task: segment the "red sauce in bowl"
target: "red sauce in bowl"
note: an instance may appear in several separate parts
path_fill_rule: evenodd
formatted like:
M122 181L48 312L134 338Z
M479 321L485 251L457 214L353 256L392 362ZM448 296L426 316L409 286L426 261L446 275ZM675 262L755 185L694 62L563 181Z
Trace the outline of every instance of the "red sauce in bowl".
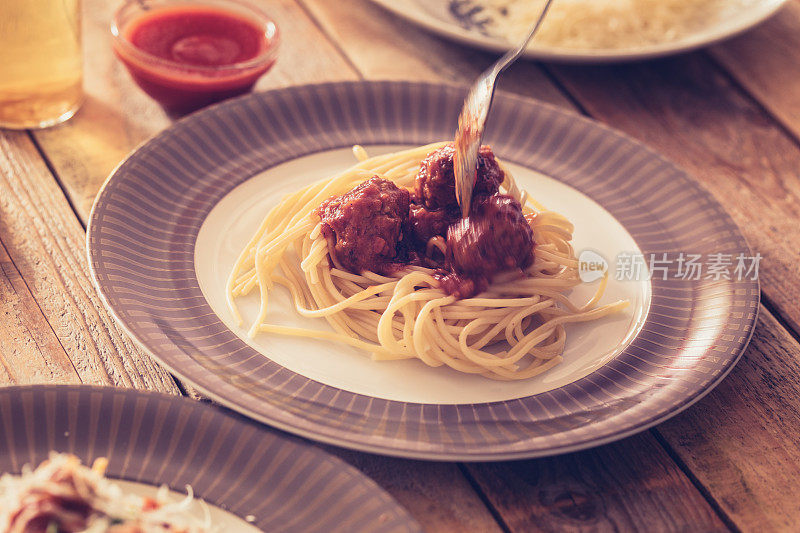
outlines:
M114 49L138 85L171 112L187 112L219 100L249 91L259 77L273 65L278 42L274 23L264 17L257 19L238 10L226 9L218 5L186 4L153 8L125 14L125 9L136 10L128 4L118 12L112 31L115 35Z

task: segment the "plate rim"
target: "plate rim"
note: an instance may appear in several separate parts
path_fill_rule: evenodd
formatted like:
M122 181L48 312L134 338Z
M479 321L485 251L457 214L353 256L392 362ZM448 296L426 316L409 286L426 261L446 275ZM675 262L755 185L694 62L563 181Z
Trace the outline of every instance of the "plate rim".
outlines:
M524 51L523 57L530 59L563 63L590 64L602 64L618 62L628 62L659 58L683 53L713 45L741 34L761 24L774 15L787 4L788 0L768 0L772 4L766 6L756 16L749 19L743 18L739 23L713 31L708 30L677 41L643 46L638 48L608 49L571 49L548 46L532 46ZM434 34L459 43L502 55L513 46L497 37L480 35L438 18L425 16L425 13L410 12L403 9L408 0L398 3L394 0L369 0L375 5Z
M748 334L738 348L738 354L731 359L728 367L694 395L663 410L660 415L598 438L589 438L573 444L553 446L544 449L481 453L428 450L419 451L412 448L369 443L359 440L331 436L262 414L230 399L189 378L187 374L152 351L147 346L119 315L109 301L98 277L92 257L92 232L96 231L95 214L104 192L122 166L144 146L168 134L176 127L226 107L233 107L237 102L265 97L270 94L291 92L303 88L313 88L323 90L354 86L369 85L386 88L396 85L411 87L447 88L461 91L466 95L467 85L455 83L412 82L395 80L358 80L325 82L295 85L242 96L216 104L180 119L171 126L157 133L141 143L118 164L105 180L94 199L87 226L87 255L92 281L106 307L117 323L141 350L182 380L191 384L214 401L231 410L259 422L308 439L350 449L387 456L434 461L460 461L464 462L499 461L544 457L584 450L619 440L646 430L680 413L707 395L726 377L739 361L753 336L760 309L760 279L752 280L756 296L749 300L755 303L755 312L747 322ZM681 167L642 142L615 128L546 102L501 90L502 97L524 105L540 107L603 130L605 134L611 134L645 151L651 156L679 171L714 204L722 206L704 185ZM753 249L732 217L723 209L726 217L751 254Z
M22 403L24 395L30 394L35 402L36 398L46 397L49 393L62 394L74 393L82 397L91 397L97 394L101 395L101 403L110 403L118 397L137 399L152 399L167 405L178 405L201 418L206 414L210 413L230 421L234 427L250 426L259 440L267 436L295 450L304 449L315 456L317 460L325 461L347 476L351 482L361 484L368 494L382 494L384 500L391 505L401 522L397 525L406 526L409 531L423 531L416 519L395 497L368 475L335 455L316 445L313 441L305 442L299 437L291 433L278 430L260 423L252 418L226 407L160 391L86 383L63 384L59 383L33 383L31 384L14 384L0 388L0 397L16 398ZM109 476L110 481L129 481L158 488L153 482L137 480L129 476ZM13 454L19 447L16 441L12 447L5 438L0 444L0 455ZM241 520L246 519L226 507L227 503L217 504L207 501L212 505ZM127 450L134 450L130 442L115 442L117 447ZM124 418L126 410L120 407L118 411L119 417ZM202 493L194 492L199 499L206 501ZM28 465L28 461L21 461L19 466ZM20 472L7 471L0 474L10 473L15 475ZM149 405L147 409L153 409L154 405ZM25 442L32 443L29 437ZM130 410L131 404L126 405Z

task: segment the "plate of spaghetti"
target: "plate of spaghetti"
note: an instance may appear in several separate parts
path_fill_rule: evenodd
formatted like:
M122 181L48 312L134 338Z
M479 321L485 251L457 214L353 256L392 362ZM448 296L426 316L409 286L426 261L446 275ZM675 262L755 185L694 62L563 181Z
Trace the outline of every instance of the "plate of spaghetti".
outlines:
M560 0L552 4L539 32L525 52L525 57L564 62L595 63L640 60L675 54L710 45L748 30L772 16L785 4L787 0L609 0L601 2L593 0ZM375 4L436 34L467 45L502 53L520 42L538 17L544 5L544 0L372 0Z
M0 419L5 437L0 444L0 530L11 533L133 533L256 533L260 531L409 531L422 531L409 515L385 492L359 472L310 444L265 428L223 410L186 399L155 393L91 386L23 386L0 390Z
M754 256L723 208L682 171L641 145L605 127L538 102L505 95L498 96L480 155L470 213L462 219L454 194L452 130L464 93L459 87L391 82L362 82L305 86L239 98L186 118L135 151L110 177L95 202L88 231L89 256L95 280L108 306L139 344L168 368L220 402L258 420L321 441L384 454L434 459L487 460L548 455L599 444L645 429L693 403L724 377L738 359L752 332L760 293L752 268L723 275L688 275L686 259L724 256L741 263Z

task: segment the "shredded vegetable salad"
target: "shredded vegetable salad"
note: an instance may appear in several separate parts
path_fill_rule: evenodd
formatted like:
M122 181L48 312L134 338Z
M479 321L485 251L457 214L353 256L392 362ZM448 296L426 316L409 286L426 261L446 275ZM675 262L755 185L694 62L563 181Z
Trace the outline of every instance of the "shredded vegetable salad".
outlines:
M208 507L200 501L205 517L199 518L189 511L195 502L191 488L187 486L187 496L179 501L171 501L168 487L162 486L154 498L128 493L104 476L108 461L103 458L96 460L91 468L83 465L77 457L53 452L48 459L34 469L26 464L21 475L4 474L0 480L0 531L14 533L213 533Z

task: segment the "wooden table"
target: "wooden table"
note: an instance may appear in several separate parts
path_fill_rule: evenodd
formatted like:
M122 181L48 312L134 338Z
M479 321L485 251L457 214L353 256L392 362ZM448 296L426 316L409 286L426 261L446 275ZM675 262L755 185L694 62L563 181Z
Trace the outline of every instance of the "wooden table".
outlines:
M744 36L700 52L652 62L604 67L562 66L520 62L502 80L501 89L540 99L605 122L648 144L686 169L716 196L740 226L755 251L761 252L762 305L756 333L742 360L723 383L694 407L653 429L611 445L555 458L491 464L424 463L327 448L373 478L404 504L428 531L636 530L667 531L743 530L748 531L800 531L800 170L800 0L793 0L776 17ZM111 52L107 27L115 2L85 0L86 103L76 117L62 126L36 132L0 132L0 382L11 384L42 382L103 384L193 395L133 345L105 310L90 280L84 248L85 225L94 196L113 167L141 142L171 123L164 113L136 87ZM302 83L365 78L468 82L492 61L494 56L446 42L401 21L364 0L260 0L279 25L284 39L278 65L260 81L257 90Z

